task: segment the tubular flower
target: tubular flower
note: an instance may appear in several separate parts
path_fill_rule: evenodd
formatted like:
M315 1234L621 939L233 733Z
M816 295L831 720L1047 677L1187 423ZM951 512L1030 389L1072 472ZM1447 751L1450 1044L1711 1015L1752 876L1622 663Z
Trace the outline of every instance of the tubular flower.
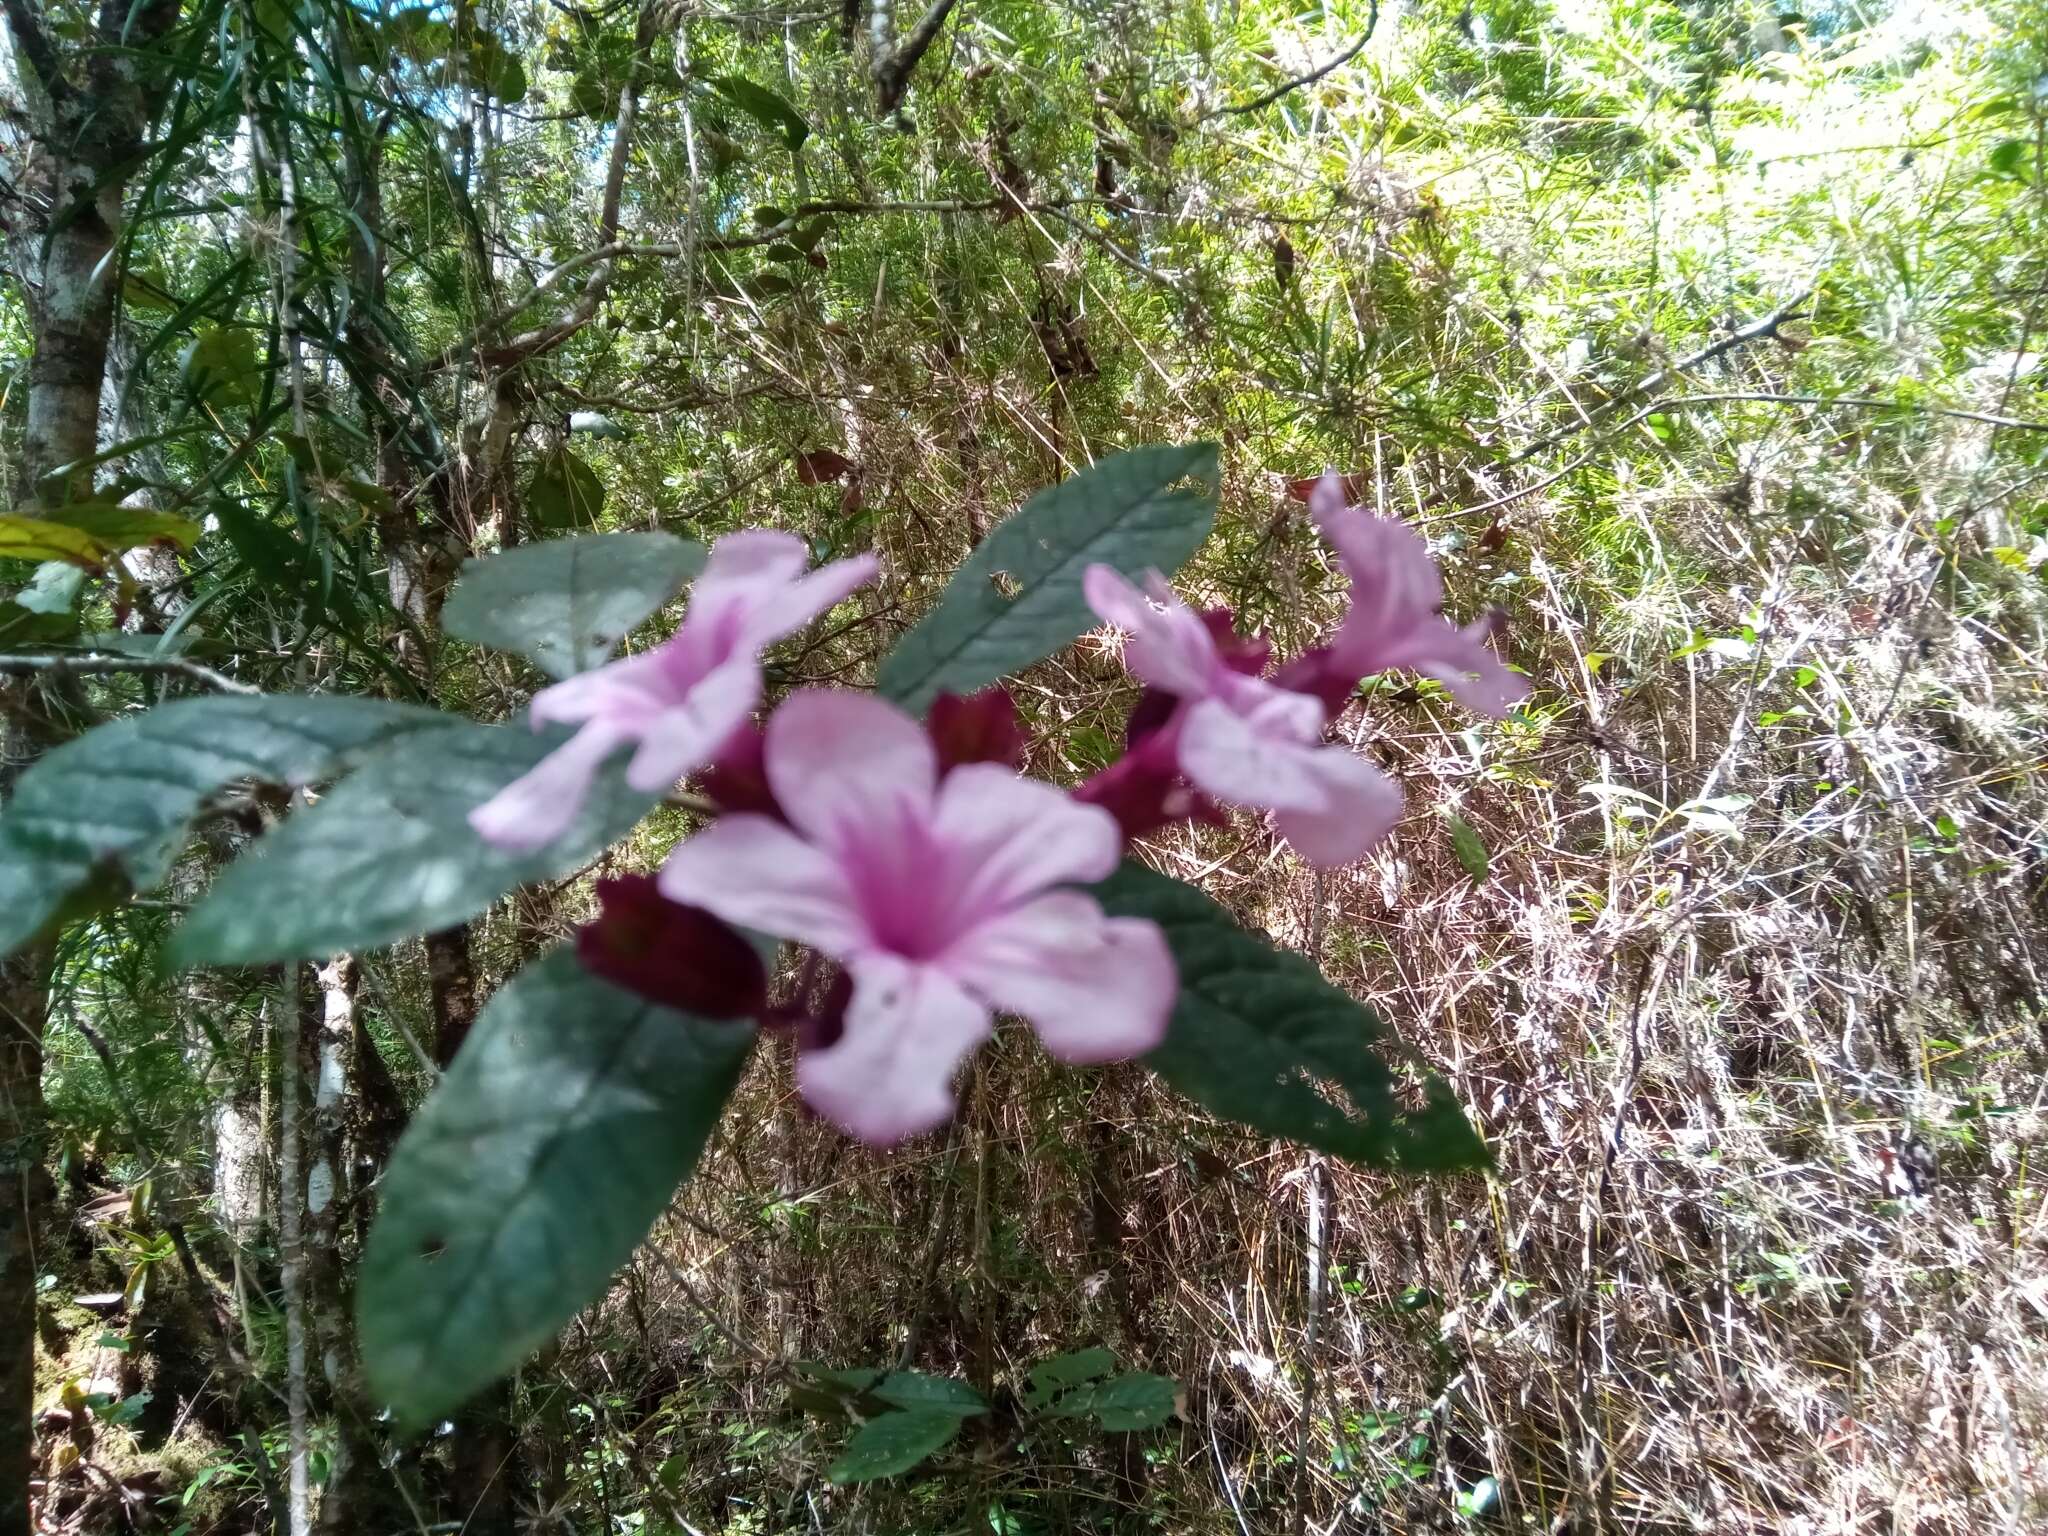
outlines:
M1022 1015L1054 1054L1069 1062L1100 1062L1141 1054L1163 1039L1179 981L1164 935L1148 921L1107 918L1091 895L1060 887L1104 879L1119 862L1121 839L1112 816L994 763L968 763L943 774L931 738L912 717L871 695L806 689L784 701L765 727L765 770L787 823L760 815L729 814L678 847L658 877L663 894L735 923L801 942L841 960L852 983L841 1030L827 1043L799 1053L796 1081L806 1100L824 1116L867 1142L887 1145L942 1123L954 1109L951 1082L959 1065L990 1033L994 1009Z
M1335 866L1359 857L1390 830L1401 812L1401 793L1374 766L1342 747L1322 743L1326 709L1318 698L1241 671L1218 641L1213 624L1180 602L1155 574L1147 597L1111 567L1095 564L1084 575L1084 593L1098 617L1129 632L1125 662L1139 680L1179 701L1163 725L1133 753L1165 751L1159 738L1168 739L1179 770L1196 788L1222 801L1273 811L1280 834L1310 863Z
M762 697L760 654L768 645L796 631L874 577L878 567L873 555L835 562L805 574L808 553L802 540L787 533L755 529L721 538L713 544L706 567L694 584L684 622L670 639L646 653L608 664L540 691L531 702L532 725L563 722L582 726L573 738L470 815L470 824L489 844L516 852L538 848L560 836L574 820L600 767L620 746L636 747L626 772L627 784L643 793L657 792L708 762L745 724Z
M1443 617L1441 577L1422 537L1402 523L1345 506L1343 486L1335 474L1325 474L1310 496L1310 512L1322 534L1335 550L1351 584L1351 608L1325 650L1301 659L1309 666L1283 675L1283 681L1304 680L1327 704L1333 688L1340 702L1362 677L1400 668L1412 669L1440 682L1468 709L1498 717L1527 692L1526 681L1506 667L1485 643L1495 626L1490 617L1461 628Z

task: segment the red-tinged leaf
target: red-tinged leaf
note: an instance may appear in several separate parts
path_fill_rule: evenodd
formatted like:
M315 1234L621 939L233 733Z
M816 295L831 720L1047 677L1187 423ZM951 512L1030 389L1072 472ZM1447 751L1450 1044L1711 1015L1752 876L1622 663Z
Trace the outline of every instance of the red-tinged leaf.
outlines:
M838 480L856 467L853 461L833 450L822 448L796 454L795 461L798 478L801 484L814 485Z
M841 498L839 509L841 515L849 518L857 515L863 510L865 502L864 483L863 477L857 473L849 478Z
M1364 501L1366 492L1373 484L1369 473L1361 471L1339 477L1346 505L1358 505ZM1295 501L1306 503L1322 477L1318 475L1290 481L1287 494Z

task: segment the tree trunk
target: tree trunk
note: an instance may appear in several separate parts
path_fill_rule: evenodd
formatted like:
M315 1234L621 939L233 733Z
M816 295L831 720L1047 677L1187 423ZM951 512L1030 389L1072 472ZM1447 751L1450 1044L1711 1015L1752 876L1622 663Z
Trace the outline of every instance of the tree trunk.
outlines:
M97 19L97 32L67 63L32 0L3 0L34 145L24 174L56 214L46 227L11 226L10 243L21 268L32 340L20 500L27 510L90 495L105 366L117 299L112 253L121 225L126 180L160 96L144 82L154 48L177 22L179 0L143 0L133 7L109 4ZM44 1135L41 1072L53 948L42 943L0 960L0 1536L29 1536L28 1477L32 1459L37 1214L42 1201ZM26 688L0 734L0 802L11 796L13 779L46 744L33 723L43 714L35 688ZM53 480L52 471L82 465Z
M0 1536L30 1536L28 1489L34 1446L33 1414L38 1216L47 1203L43 1151L42 1044L53 950L43 943L0 962Z

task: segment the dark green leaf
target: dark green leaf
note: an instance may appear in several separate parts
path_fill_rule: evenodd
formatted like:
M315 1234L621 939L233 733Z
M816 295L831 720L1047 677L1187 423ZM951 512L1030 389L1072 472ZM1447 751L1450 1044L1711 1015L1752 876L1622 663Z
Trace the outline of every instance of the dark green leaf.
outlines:
M1088 1413L1107 1431L1137 1431L1155 1428L1167 1422L1175 1412L1178 1387L1173 1380L1149 1373L1135 1372L1119 1376L1089 1389Z
M735 108L752 118L764 128L779 135L792 152L800 150L810 133L809 123L789 102L771 90L739 76L714 77L709 83L714 90Z
M913 1468L954 1439L963 1420L956 1412L889 1412L862 1424L828 1472L832 1481L843 1484L895 1476Z
M2018 174L2030 148L2026 142L2018 139L2008 139L1995 146L1988 156L1988 164L1993 172L2002 177L2012 177Z
M631 791L624 782L622 756L600 773L575 823L558 841L531 853L510 853L485 844L468 825L467 815L569 738L570 731L457 722L378 755L315 804L294 814L223 874L171 940L169 955L178 965L259 963L365 949L465 921L523 883L566 875L633 827L658 797Z
M593 468L579 456L565 449L558 449L543 457L525 491L527 509L536 526L554 532L584 532L593 527L605 501L605 488Z
M36 934L68 898L102 874L140 891L158 882L181 845L184 830L209 797L240 779L299 786L332 776L376 746L451 721L437 712L368 698L279 696L180 700L100 727L46 755L22 776L0 820L0 953L9 952Z
M607 121L617 116L622 96L622 88L618 83L610 81L598 69L588 68L576 73L570 85L570 104L576 112L597 121Z
M425 1424L517 1365L603 1290L694 1167L736 1082L753 1038L749 1027L706 1023L638 999L588 975L566 948L532 965L492 999L447 1075L408 1128L381 1183L380 1213L364 1253L357 1311L365 1365L372 1390L410 1426Z
M1111 915L1152 919L1162 927L1179 968L1181 989L1166 1041L1144 1060L1170 1084L1219 1115L1363 1164L1421 1172L1486 1167L1489 1157L1446 1087L1431 1078L1421 1110L1404 1110L1397 1099L1395 1075L1372 1048L1385 1032L1373 1013L1324 980L1307 960L1243 929L1223 907L1188 885L1129 862L1093 890ZM1349 1107L1322 1091L1326 1080L1342 1087Z
M1021 1396L1027 1410L1037 1411L1047 1406L1056 1396L1070 1387L1105 1376L1115 1369L1116 1359L1106 1348L1093 1347L1061 1354L1034 1367L1028 1374L1026 1391Z
M967 1383L954 1378L938 1377L907 1370L891 1371L869 1391L871 1396L901 1409L912 1412L948 1413L958 1416L978 1416L987 1413L987 1404Z
M183 351L180 368L185 387L194 397L253 407L261 395L261 363L254 334L246 328L210 325L201 327Z
M993 531L960 566L934 609L884 658L879 675L880 692L918 713L940 692L971 693L1049 655L1097 624L1081 590L1086 567L1103 562L1134 578L1152 567L1170 574L1200 545L1212 526L1216 500L1217 450L1213 444L1144 447L1108 458L1062 484L1040 493ZM1016 584L1016 596L1006 596L995 584L999 572ZM1200 489L1173 489L1189 478L1200 483Z
M471 77L478 87L489 95L505 102L516 103L526 96L529 83L527 73L516 51L508 47L496 36L487 32L477 35L471 46Z
M525 656L557 680L601 664L627 632L654 612L703 567L704 551L700 545L660 532L621 532L521 545L490 558L468 561L443 610L443 628L451 635Z
M1446 815L1454 853L1460 865L1474 881L1484 881L1489 870L1489 854L1482 837L1472 825L1457 813L1451 812Z

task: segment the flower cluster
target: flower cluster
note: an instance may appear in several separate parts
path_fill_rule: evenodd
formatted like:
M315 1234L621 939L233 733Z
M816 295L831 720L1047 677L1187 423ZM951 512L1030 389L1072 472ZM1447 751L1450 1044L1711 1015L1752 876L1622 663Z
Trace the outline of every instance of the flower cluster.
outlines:
M1489 625L1455 628L1441 617L1441 581L1420 539L1400 525L1343 507L1340 483L1326 475L1310 509L1352 581L1352 608L1330 641L1268 674L1270 646L1238 635L1227 612L1195 613L1154 574L1141 589L1107 565L1086 572L1085 595L1099 617L1129 634L1125 658L1144 686L1122 759L1070 795L1017 771L1028 742L1005 692L939 699L923 723L872 694L800 688L757 725L763 649L809 623L876 574L872 557L807 569L801 540L760 530L717 541L681 625L665 644L543 690L532 702L533 723L579 723L573 738L470 816L478 835L500 848L539 848L567 830L606 760L630 745L626 782L649 793L694 773L720 816L673 851L660 873L600 882L601 916L579 934L578 953L592 972L653 999L712 1017L752 1017L797 1028L799 1088L813 1108L859 1138L885 1145L941 1124L954 1111L953 1078L1002 1011L1022 1017L1058 1058L1094 1063L1140 1055L1164 1039L1179 984L1165 935L1150 921L1108 917L1086 887L1114 871L1127 840L1181 819L1219 819L1221 802L1271 811L1280 834L1312 863L1337 864L1359 857L1399 819L1401 794L1370 762L1322 738L1362 677L1401 666L1438 678L1470 707L1501 713L1522 686L1483 644ZM769 970L743 929L801 944L840 967L827 982L807 963L792 1000L771 1007Z
M1214 819L1218 801L1272 812L1279 834L1309 863L1327 866L1355 861L1387 834L1401 815L1402 794L1378 769L1343 746L1324 743L1324 732L1366 677L1406 667L1442 682L1462 704L1498 716L1525 693L1525 684L1486 647L1490 619L1459 629L1442 616L1442 579L1421 538L1401 523L1345 506L1341 480L1327 473L1310 494L1311 514L1351 582L1350 608L1332 639L1265 676L1271 648L1263 639L1239 637L1226 610L1198 614L1174 597L1155 573L1142 591L1109 566L1095 565L1085 573L1084 592L1099 618L1129 633L1125 664L1147 687L1131 721L1127 755L1075 792L1078 799L1108 807L1132 837L1181 819Z

